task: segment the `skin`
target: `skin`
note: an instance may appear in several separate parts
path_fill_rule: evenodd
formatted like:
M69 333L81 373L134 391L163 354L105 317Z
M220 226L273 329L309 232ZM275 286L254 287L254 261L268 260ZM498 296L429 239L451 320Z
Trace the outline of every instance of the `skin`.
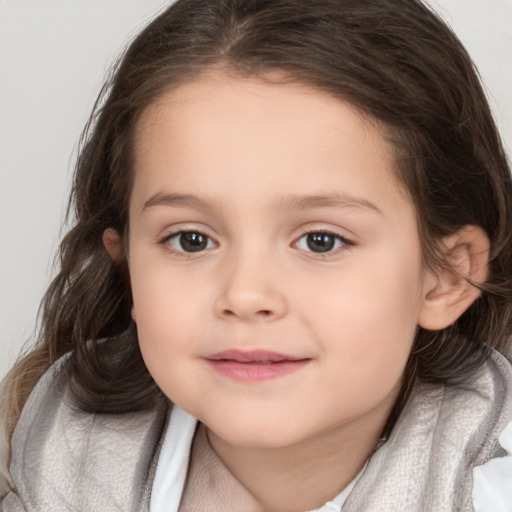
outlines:
M435 322L441 309L450 322L475 299L451 301L460 307L446 314L452 287L423 267L415 209L394 176L394 151L377 126L348 104L305 86L290 84L274 85L212 73L167 93L144 112L136 131L134 184L130 203L129 266L133 298L133 311L145 364L167 397L206 424L213 449L265 510L302 510L318 507L336 495L358 473L375 447L398 392L417 326ZM240 382L216 372L204 358L228 349L273 351L308 360L299 370L277 378L254 382ZM308 245L307 232L330 232L335 242L333 249L319 254ZM204 234L205 249L187 253L179 239L182 231ZM107 230L104 241L113 258L119 258L119 235ZM456 246L458 238L446 242Z

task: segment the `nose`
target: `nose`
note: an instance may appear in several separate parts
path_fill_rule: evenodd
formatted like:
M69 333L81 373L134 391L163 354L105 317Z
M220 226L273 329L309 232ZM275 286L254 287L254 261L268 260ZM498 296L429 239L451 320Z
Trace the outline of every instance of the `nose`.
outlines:
M269 265L268 260L261 255L252 254L252 255L240 255L225 262L225 270L219 274L221 284L214 304L215 314L222 319L241 320L246 322L269 321L275 321L286 315L288 307L286 298L283 288L283 276L278 277L278 272Z

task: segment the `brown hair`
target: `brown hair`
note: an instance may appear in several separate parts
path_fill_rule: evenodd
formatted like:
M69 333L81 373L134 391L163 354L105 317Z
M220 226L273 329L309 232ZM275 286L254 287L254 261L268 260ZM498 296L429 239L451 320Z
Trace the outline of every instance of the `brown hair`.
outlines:
M130 192L132 135L140 113L162 93L216 66L240 76L256 76L267 80L276 70L283 79L310 85L353 104L372 119L378 120L397 148L398 175L416 206L426 264L440 260L436 250L438 240L468 224L482 227L491 240L490 272L481 297L449 328L434 333L419 328L407 368L402 397L415 375L426 381L460 383L484 362L488 346L503 350L511 333L512 291L512 183L504 151L473 64L456 36L427 6L416 0L178 0L140 33L127 50L101 92L97 105L83 136L70 203L73 225L60 246L60 271L43 299L39 344L12 370L3 388L12 391L9 409L12 426L26 397L41 373L60 356L70 351L70 375L78 405L89 412L124 412L148 407L162 396L144 365L138 346L136 330L130 318L131 298L125 266L112 263L104 248L101 235L108 226L125 233Z

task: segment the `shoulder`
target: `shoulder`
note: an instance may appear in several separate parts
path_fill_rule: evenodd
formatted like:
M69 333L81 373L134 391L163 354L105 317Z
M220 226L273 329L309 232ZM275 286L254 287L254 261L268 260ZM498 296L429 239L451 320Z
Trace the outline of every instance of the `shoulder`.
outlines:
M69 388L69 369L68 358L64 357L55 363L42 377L27 400L12 438L10 474L18 495L28 510L117 510L132 510L133 500L143 500L147 483L166 423L168 408L160 407L144 411L121 414L97 414L85 413L77 409L73 402Z
M434 510L438 512L448 512L453 510L472 511L473 468L506 454L499 441L500 436L512 419L512 366L506 358L494 351L490 357L478 373L473 376L462 386L450 386L430 384L421 384L401 415L389 438L374 454L369 461L366 471L347 501L347 510L358 510L373 511L388 510L383 503L396 510Z
M504 355L492 350L489 357L480 370L468 379L464 384L452 386L424 386L417 399L416 407L427 408L435 412L435 419L432 423L437 436L436 443L448 454L456 447L459 459L471 474L473 467L483 464L489 460L505 454L498 438L512 420L512 365ZM432 399L432 395L438 395L437 401Z

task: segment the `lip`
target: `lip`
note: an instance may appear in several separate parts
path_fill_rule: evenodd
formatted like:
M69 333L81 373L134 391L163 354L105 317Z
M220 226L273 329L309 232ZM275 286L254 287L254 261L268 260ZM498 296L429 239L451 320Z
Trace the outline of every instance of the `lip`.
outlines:
M217 372L222 375L237 381L256 382L268 380L283 377L300 369L310 362L311 358L301 358L264 350L254 350L246 351L234 349L224 351L205 357L206 362Z

